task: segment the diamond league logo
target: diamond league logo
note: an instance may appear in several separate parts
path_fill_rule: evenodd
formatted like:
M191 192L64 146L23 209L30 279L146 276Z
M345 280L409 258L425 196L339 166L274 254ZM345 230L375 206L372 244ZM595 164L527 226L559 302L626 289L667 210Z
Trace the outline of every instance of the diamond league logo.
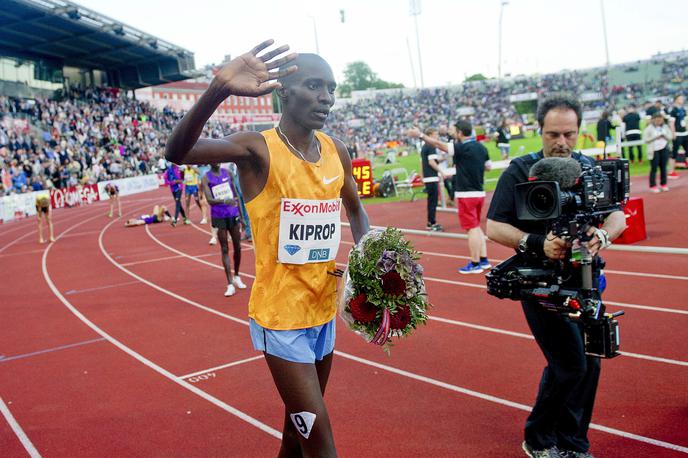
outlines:
M301 250L301 247L297 245L285 245L284 248L289 254L293 256L296 253Z

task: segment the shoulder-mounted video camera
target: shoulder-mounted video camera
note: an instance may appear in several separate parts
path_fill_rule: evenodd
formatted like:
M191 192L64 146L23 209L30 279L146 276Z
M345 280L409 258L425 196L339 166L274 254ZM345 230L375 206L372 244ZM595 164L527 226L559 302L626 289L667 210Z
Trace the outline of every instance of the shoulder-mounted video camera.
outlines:
M580 166L575 159L547 158L535 163L530 170L531 181L514 186L517 218L524 221L544 221L553 235L569 241L572 245L565 260L556 261L529 253L519 253L496 266L487 275L487 293L502 299L533 300L549 310L583 322L586 354L610 359L619 355L619 337L617 317L625 313L621 311L611 314L606 313L599 286L604 260L589 254L586 243L590 238L587 234L589 228L599 226L610 213L620 210L628 198L630 186L628 161L620 159L599 161L594 164Z

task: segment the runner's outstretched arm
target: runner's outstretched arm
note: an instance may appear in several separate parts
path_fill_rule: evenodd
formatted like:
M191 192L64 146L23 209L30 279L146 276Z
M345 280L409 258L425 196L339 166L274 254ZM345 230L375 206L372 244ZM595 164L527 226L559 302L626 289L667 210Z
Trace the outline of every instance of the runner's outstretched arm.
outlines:
M292 66L278 71L273 71L296 58L296 54L293 53L275 60L271 60L290 49L286 46L279 47L260 56L257 54L273 44L273 40L267 40L247 52L232 60L222 68L214 78L206 91L175 127L166 145L166 159L175 163L199 164L225 162L229 161L234 162L245 160L250 157L252 144L261 135L253 133L238 133L222 139L199 139L205 124L221 103L231 95L257 97L271 92L282 85L275 80L296 71L296 67Z

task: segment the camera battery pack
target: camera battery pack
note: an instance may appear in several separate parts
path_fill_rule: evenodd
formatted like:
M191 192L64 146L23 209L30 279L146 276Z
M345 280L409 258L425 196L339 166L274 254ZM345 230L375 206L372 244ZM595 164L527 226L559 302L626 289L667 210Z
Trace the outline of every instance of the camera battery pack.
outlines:
M602 319L589 322L585 324L585 346L586 354L603 358L612 358L620 355L619 351L620 343L619 328L618 321L613 318L611 314L605 314Z

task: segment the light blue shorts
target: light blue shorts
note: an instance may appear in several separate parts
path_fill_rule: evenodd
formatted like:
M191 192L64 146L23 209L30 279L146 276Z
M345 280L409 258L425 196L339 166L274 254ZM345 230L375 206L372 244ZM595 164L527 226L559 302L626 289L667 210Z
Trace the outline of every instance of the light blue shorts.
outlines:
M249 320L251 340L255 349L289 361L301 363L315 363L334 351L336 328L336 317L322 325L309 328L290 330L273 330L262 327L252 319Z

